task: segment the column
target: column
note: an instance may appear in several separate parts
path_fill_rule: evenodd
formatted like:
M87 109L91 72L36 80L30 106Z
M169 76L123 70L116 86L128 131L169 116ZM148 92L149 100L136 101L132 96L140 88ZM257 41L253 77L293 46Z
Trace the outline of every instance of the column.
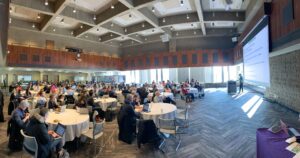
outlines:
M0 67L4 67L6 64L7 47L8 33L8 27L9 9L9 0L0 0Z

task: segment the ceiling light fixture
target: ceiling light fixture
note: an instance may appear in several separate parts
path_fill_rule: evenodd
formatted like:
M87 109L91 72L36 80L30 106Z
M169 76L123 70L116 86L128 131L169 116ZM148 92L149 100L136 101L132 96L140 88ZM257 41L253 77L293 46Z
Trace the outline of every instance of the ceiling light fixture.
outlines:
M37 19L40 19L41 18L39 13L38 12Z
M73 9L73 13L76 13L77 12L75 8Z
M194 35L198 34L196 33L198 32L194 31Z
M189 19L190 19L189 15L187 14L186 18Z
M113 34L111 32L110 36L113 37Z
M45 0L45 3L44 3L47 7L49 3L48 4L48 0Z
M115 26L114 25L114 23L111 23L111 27Z
M71 31L71 35L75 34L74 33L74 31Z
M173 30L174 29L173 26L170 26L170 30Z
M111 5L111 9L114 9L115 8L113 4Z
M9 12L12 13L12 7L10 7Z
M95 13L93 19L94 20L96 20L97 19Z
M99 28L97 28L97 32L99 32Z
M80 53L77 53L77 57L80 58Z
M147 41L147 38L145 38L145 41Z
M101 41L101 37L100 36L98 40Z
M155 9L156 8L152 7L152 12L155 13Z
M81 25L80 27L82 30L83 26L83 25Z
M143 29L145 26L145 24L143 22L142 25Z
M152 32L155 32L154 28L153 30L152 28Z
M9 17L9 23L13 22L12 21L11 17L10 19Z
M53 31L54 32L57 30L54 28Z
M61 23L63 24L64 22L64 18L62 18L60 22Z
M11 51L7 50L7 54L11 53L9 52Z
M129 18L132 18L132 16L133 15L129 14Z
M180 34L177 32L176 35L177 36Z
M88 38L88 35L86 35L85 38Z
M164 17L162 21L164 24L166 21Z
M181 0L180 3L181 6L185 5L184 4L183 0Z
M35 24L34 25L33 23L32 28L35 28Z
M125 34L127 32L127 28L125 28L124 30Z

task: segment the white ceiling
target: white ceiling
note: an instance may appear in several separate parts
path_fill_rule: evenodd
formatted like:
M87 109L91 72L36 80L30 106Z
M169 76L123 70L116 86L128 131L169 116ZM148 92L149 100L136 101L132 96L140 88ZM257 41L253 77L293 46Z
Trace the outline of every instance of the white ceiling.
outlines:
M61 16L57 16L51 23L52 26L62 28L69 29L73 29L77 28L80 24L80 23L70 18L63 17Z
M40 22L42 18L42 16L44 15L40 14L40 18L39 19L37 18L39 14L39 13L29 9L21 7L13 6L15 5L10 5L10 13L11 17L18 19L27 21L32 22Z
M144 19L136 14L137 13L131 12L125 14L118 16L117 15L114 19L113 17L113 21L112 19L113 23L115 23L123 27L127 27L131 25L133 25L140 22L144 21Z
M227 10L231 11L234 10L245 10L247 6L250 1L251 0L244 0L244 3L243 0L231 0L232 2L233 3L228 5L226 2L226 0L201 0L202 4L203 10L217 10L215 11L222 10L222 11Z
M96 13L100 11L98 10L103 10L103 8L107 8L107 5L109 8L112 3L112 0L69 0L68 5L77 9L81 10L85 12L92 13Z
M94 35L100 36L105 34L109 32L108 30L100 27L96 27L98 28L94 28L88 31L90 33Z
M153 12L157 17L165 17L167 16L179 14L193 12L196 10L194 6L190 4L194 4L192 2L192 0L183 0L183 4L182 6L180 0L170 0L168 1L158 2L153 5L154 6L150 6L147 8L151 10L152 11L153 11L153 8L151 7L154 7L155 12Z

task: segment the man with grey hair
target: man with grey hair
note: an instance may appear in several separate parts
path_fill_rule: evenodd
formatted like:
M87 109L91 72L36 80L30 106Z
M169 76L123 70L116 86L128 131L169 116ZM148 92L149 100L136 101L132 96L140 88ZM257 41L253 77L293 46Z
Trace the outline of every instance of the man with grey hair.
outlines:
M24 139L20 132L20 130L25 128L28 122L29 118L29 113L26 112L26 110L30 105L28 101L26 100L22 100L19 105L12 113L11 119L9 120L8 124L7 133L9 136L9 140L8 147L12 150L21 150L22 148L23 139Z

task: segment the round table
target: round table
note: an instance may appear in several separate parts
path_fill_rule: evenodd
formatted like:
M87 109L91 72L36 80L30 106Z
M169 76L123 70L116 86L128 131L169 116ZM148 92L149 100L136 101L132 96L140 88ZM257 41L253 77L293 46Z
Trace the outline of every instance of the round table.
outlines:
M104 112L105 111L106 111L109 106L113 106L115 105L116 107L117 103L117 99L115 98L94 98L94 102L98 104Z
M74 137L80 137L81 134L89 129L89 115L87 114L80 114L73 109L66 109L65 112L60 113L50 112L49 111L49 115L46 121L50 130L54 130L58 122L53 121L58 119L59 123L60 123L66 126L66 130L64 136L62 137L63 143L64 144L68 141L72 141L76 138Z
M141 112L143 119L148 120L153 120L156 125L156 127L159 127L159 117L161 117L165 119L171 119L175 118L176 114L177 107L172 104L164 103L151 103L149 104L150 112Z

